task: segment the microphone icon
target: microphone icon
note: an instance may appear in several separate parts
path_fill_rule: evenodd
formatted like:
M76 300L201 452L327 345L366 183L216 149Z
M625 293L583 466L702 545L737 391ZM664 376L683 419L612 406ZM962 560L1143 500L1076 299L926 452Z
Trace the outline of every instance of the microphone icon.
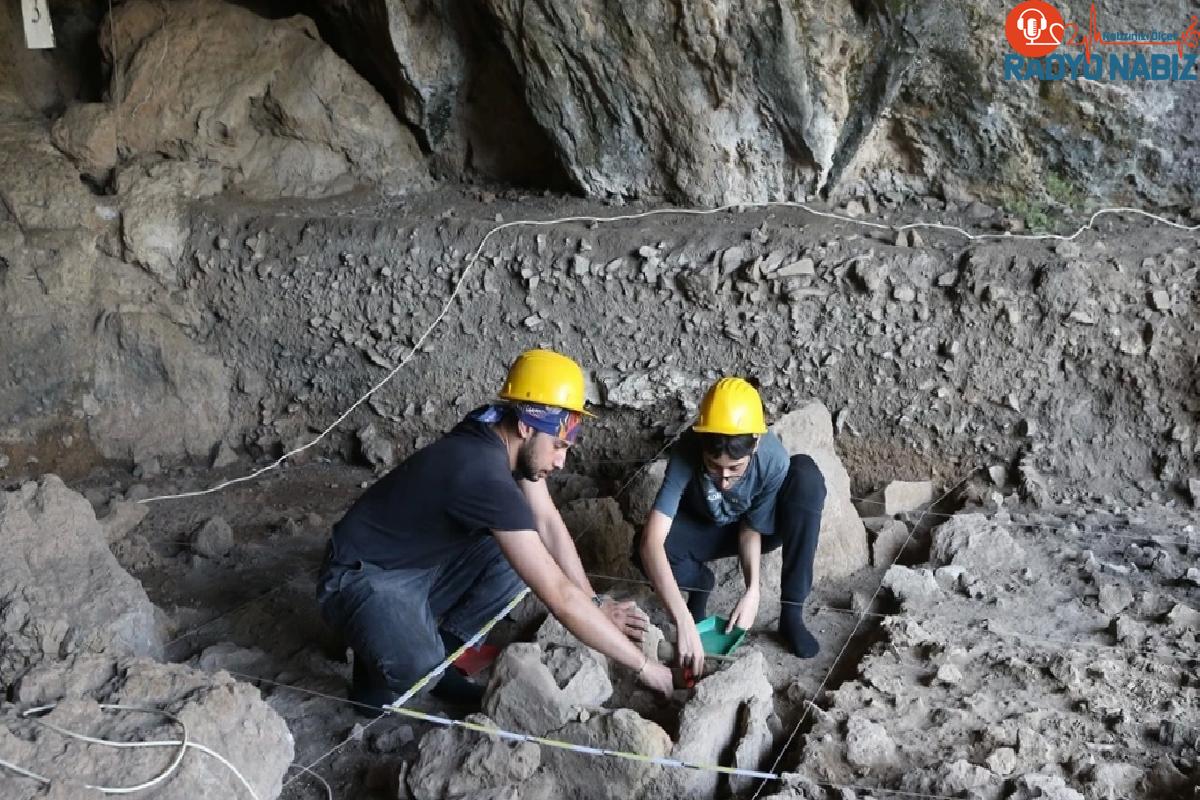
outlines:
M1036 43L1042 32L1047 27L1044 15L1038 9L1027 9L1018 19L1017 26L1029 44Z

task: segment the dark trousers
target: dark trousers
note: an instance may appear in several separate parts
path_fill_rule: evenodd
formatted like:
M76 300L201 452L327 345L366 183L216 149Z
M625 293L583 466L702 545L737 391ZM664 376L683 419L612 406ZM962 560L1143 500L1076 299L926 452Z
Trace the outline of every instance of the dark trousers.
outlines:
M433 568L388 570L362 561L349 566L330 563L328 555L317 584L317 600L326 623L342 633L354 651L354 679L349 699L378 708L392 702L442 661L446 655L439 628L463 641L474 635L524 587L492 536L483 536L452 563Z
M762 553L768 553L782 546L781 600L802 605L812 588L813 564L818 542L821 516L826 493L824 480L815 462L808 455L797 455L790 458L789 470L776 498L774 534L762 536ZM740 522L723 525L698 517L681 507L674 519L665 544L666 555L676 582L681 589L708 593L715 587L715 576L705 562L738 555ZM634 541L633 561L644 574L645 568L640 560L640 537Z

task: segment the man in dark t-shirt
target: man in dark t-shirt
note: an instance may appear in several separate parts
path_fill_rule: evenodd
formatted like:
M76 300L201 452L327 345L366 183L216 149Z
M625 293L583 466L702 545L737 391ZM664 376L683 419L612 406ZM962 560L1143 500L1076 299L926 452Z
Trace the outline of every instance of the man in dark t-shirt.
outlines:
M585 575L571 537L542 479L562 466L585 412L582 370L570 358L548 350L522 353L510 370L498 403L478 408L441 439L415 453L369 488L334 527L316 594L325 620L344 634L355 653L351 699L374 710L389 705L492 619L526 584L579 640L635 671L642 682L663 693L671 690L671 672L656 660L645 657L637 646L647 622L633 604L598 599ZM468 705L479 705L483 690L450 667L432 691L437 697Z

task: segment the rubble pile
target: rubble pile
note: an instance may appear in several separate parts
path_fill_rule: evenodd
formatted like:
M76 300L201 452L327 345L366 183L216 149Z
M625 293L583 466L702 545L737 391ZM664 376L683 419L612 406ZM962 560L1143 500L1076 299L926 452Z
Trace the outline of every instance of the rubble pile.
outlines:
M839 686L804 737L800 773L809 780L994 800L1045 797L1062 800L1143 797L1185 797L1200 784L1200 750L1194 734L1200 724L1200 689L1194 667L1200 655L1200 583L1187 572L1200 554L1200 518L1193 512L1157 507L1113 511L1078 508L1065 512L1011 514L1003 507L990 513L958 514L935 531L931 563L926 567L893 566L884 578L900 609L882 621L883 640L860 662L857 679Z

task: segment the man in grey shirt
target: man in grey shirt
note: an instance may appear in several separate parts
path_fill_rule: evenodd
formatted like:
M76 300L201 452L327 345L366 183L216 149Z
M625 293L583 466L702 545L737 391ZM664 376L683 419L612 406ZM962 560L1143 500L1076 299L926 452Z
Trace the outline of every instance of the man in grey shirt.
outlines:
M698 422L672 447L664 481L633 553L635 564L648 576L677 625L677 657L697 675L702 674L704 654L695 622L704 618L715 577L705 562L736 555L740 558L746 589L730 616L729 627L751 628L760 602L759 572L762 553L783 547L780 630L794 654L807 659L819 653L819 644L803 624L803 604L811 589L813 566L826 490L823 478L813 459L805 455L789 456L778 438L766 430L759 393L750 383L739 378L723 378L710 388L701 405ZM680 587L690 592L685 603Z

